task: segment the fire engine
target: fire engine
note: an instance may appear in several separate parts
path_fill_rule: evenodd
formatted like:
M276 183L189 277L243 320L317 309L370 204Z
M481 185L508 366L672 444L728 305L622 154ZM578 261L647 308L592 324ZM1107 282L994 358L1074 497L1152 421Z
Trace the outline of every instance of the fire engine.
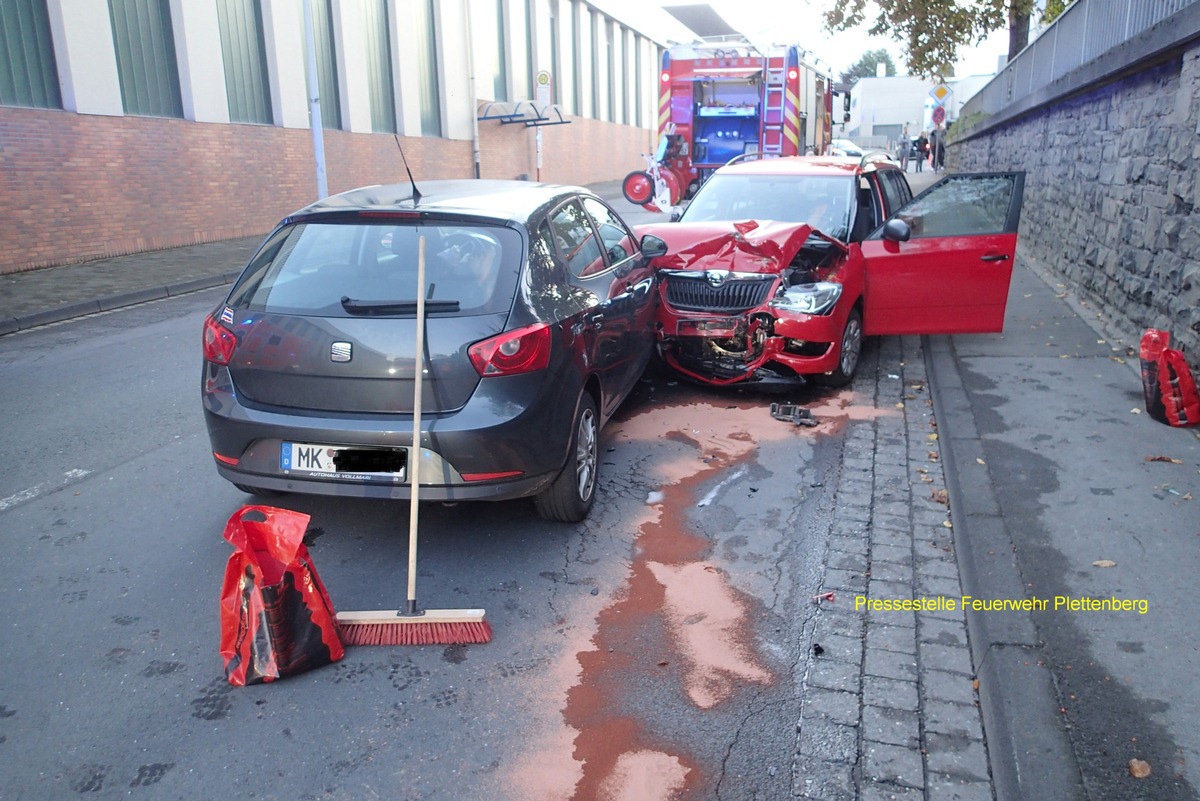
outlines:
M651 211L663 211L691 196L713 171L736 157L751 154L766 157L823 153L831 138L832 78L804 60L807 52L795 44L761 49L743 39L729 40L721 36L671 48L663 52L660 74L658 145L655 153L646 155L647 169L629 173L622 183L626 199Z

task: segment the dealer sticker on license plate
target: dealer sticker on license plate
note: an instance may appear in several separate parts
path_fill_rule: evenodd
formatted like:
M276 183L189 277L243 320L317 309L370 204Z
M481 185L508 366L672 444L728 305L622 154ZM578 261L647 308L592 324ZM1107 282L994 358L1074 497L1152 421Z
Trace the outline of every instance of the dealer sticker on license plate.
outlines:
M363 478L385 476L399 480L404 480L407 452L405 448L354 448L302 443L284 442L281 447L280 468L285 471L295 471L333 475L345 478L359 476Z

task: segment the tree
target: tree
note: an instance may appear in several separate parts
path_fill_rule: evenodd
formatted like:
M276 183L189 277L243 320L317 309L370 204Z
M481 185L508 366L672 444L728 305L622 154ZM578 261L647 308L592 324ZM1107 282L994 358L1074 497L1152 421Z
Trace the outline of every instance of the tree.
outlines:
M861 58L847 71L840 74L841 82L845 84L852 84L860 78L867 77L876 77L878 64L884 64L887 76L896 76L896 68L889 53L884 48L865 52Z
M957 61L959 47L980 42L992 32L1008 24L1010 32L1010 58L1015 56L1020 48L1013 49L1014 40L1019 43L1022 34L1027 41L1029 20L1035 0L870 0L873 7L868 9L868 0L834 0L834 5L825 15L826 27L832 31L841 31L856 27L867 21L868 12L875 13L868 32L873 36L890 35L905 46L905 58L910 73L930 77L948 75Z

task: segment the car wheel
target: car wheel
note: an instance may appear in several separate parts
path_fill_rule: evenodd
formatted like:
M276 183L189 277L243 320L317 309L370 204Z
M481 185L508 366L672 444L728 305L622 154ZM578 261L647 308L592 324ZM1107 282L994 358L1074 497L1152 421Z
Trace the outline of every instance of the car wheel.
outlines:
M586 518L594 502L597 481L599 424L595 403L590 395L585 393L581 396L573 425L573 432L568 462L552 484L534 498L537 513L546 520L571 523L581 521Z
M262 488L257 488L239 484L234 484L235 488L247 494L265 498L274 498L283 496L288 494L282 491Z
M851 310L844 327L840 345L838 368L822 378L822 383L828 386L837 387L845 386L851 382L857 370L861 354L863 342L863 329L861 313L857 307Z

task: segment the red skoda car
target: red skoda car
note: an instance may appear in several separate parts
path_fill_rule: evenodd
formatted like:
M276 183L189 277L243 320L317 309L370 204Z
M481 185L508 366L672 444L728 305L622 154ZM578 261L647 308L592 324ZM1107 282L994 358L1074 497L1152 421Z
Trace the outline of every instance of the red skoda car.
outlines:
M663 358L675 371L706 384L803 382L809 378L835 387L849 383L856 372L864 335L978 333L1001 331L1016 247L1024 173L950 174L914 199L903 172L892 160L865 155L861 158L795 157L743 162L722 167L702 187L677 222L639 226L639 234L652 234L667 242L667 254L654 260L658 275L657 345Z

